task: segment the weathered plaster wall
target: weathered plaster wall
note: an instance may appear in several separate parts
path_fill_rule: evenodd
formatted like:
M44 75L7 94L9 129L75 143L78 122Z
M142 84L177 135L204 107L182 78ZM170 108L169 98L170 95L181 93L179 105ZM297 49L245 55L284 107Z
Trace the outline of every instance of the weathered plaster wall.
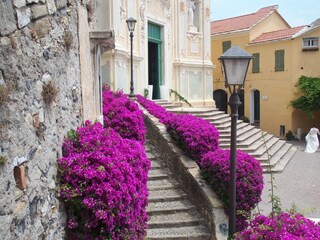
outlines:
M0 2L0 160L0 231L1 239L64 239L64 230L66 219L63 205L59 199L56 190L58 185L57 168L57 159L61 157L61 144L67 131L78 126L83 122L82 115L82 104L80 80L80 68L78 36L78 18L77 7L79 0L5 0ZM50 86L58 91L55 98L48 99L48 94L43 95L43 89ZM43 101L47 98L48 102Z

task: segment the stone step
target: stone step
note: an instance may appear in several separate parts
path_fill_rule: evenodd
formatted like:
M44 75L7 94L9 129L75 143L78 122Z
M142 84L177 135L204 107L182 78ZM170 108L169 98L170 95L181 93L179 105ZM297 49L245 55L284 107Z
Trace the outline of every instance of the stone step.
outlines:
M212 124L217 128L221 130L225 130L229 128L230 128L231 124L231 119L229 118L230 119L226 118L222 118L224 119L217 120L211 119L210 122Z
M258 131L254 133L246 139L242 141L241 141L237 144L238 148L239 149L247 151L250 148L248 147L254 144L254 143L259 142L261 138L263 133L262 131L258 129L260 131Z
M265 166L265 164L261 164L264 172L282 172L285 167L293 156L297 150L297 148L292 146L291 147L286 153L275 165L271 167L271 171L269 165Z
M146 240L199 240L209 240L210 238L210 234L205 226L201 225L200 225L195 226L179 227L168 228L148 229L147 232Z
M167 105L171 105L175 103L171 100L167 99L153 99L152 101L161 106L166 107Z
M254 143L260 140L265 133L260 130L262 129L260 129L255 128L250 131L252 133L250 134L245 134L241 137L247 137L241 141L238 146L240 147L238 148L247 148Z
M286 144L284 140L278 140L275 144L270 147L262 156L256 158L261 162L266 161L268 161L270 159Z
M152 164L157 163L148 173L148 190L149 194L148 199L148 205L146 209L149 218L148 223L147 235L145 239L170 239L174 240L185 239L210 239L210 234L207 227L204 224L204 220L200 215L195 206L189 201L186 193L181 189L179 183L174 178L174 174L161 163L161 157L155 157L151 162ZM158 156L155 148L153 156Z
M149 191L153 191L160 190L170 189L174 188L179 187L179 183L178 182L171 179L163 179L159 180L148 180L147 186Z
M263 157L260 161L262 164L266 162L267 164L270 160L270 165L273 166L288 152L292 145L285 143L284 144L277 148L276 150L277 151L273 153L269 159L268 159L267 155L263 155Z
M227 120L224 120L226 121L222 123L224 124L216 124L216 122L213 122L214 125L218 128L219 132L224 133L232 134L231 133L231 119ZM238 120L237 123L237 129L241 129L240 128L238 125L241 123L243 123L243 127L251 124L247 123L246 123L241 120Z
M156 153L156 154L152 152L146 152L147 157L150 161L157 160L159 156L160 155Z
M238 130L237 131L237 141L239 141L241 142L246 140L252 136L258 133L261 133L261 129L258 129L251 125L248 125Z
M174 104L175 103L171 102L167 101L169 102L162 102L160 105L164 107L173 106ZM176 105L176 107L177 107L177 106Z
M203 224L204 220L197 211L189 211L187 212L177 212L169 214L163 215L154 215L149 217L148 225L148 229L157 228L163 228L182 227L191 226Z
M148 171L150 171L156 169L160 169L161 168L161 164L159 162L155 161L151 161L151 170Z
M183 200L181 201L161 202L150 202L147 207L146 211L148 215L149 216L163 214L169 214L177 212L181 212L193 210L196 210L195 206L192 204L187 200Z
M179 188L169 188L171 189L167 189L161 190L149 191L149 196L148 198L149 202L157 202L174 201L187 199L185 198L187 197L186 193Z
M202 118L206 120L208 120L212 123L219 122L226 122L230 120L230 116L229 116L225 114L218 114L216 115L206 116L204 117L200 115L198 117Z
M170 176L168 176L168 173L167 173L162 169L161 168L157 169L153 169L149 170L148 175L148 180L159 180L166 179Z
M248 150L250 145L253 144L261 138L261 135L262 131L258 129L259 130L252 130L239 137L237 137L237 149L247 152L252 152L252 148L251 151L246 151ZM231 145L230 139L229 142L223 141L225 142L220 143L220 148L225 149L230 149Z
M152 101L160 105L161 103L166 102L174 102L172 100L168 99L152 99Z
M229 127L222 129L220 126L216 126L220 134L220 138L229 138L230 140L231 130L231 121ZM237 130L239 130L243 128L244 128L250 124L243 122L241 122L237 124Z
M261 131L261 132L254 135L245 141L240 144L242 145L239 145L238 149L246 152L250 154L257 150L264 145L264 143L268 141L269 139L273 137L271 134L267 134L266 132Z
M145 239L164 239L168 240L190 239L210 239L210 234L207 227L204 224L204 220L200 215L195 206L189 201L186 193L181 189L179 183L174 178L174 174L161 163L161 157L155 157L151 162L155 167L148 171L148 190L149 194L148 199L148 204L146 211L149 218L148 223L147 235ZM156 148L153 155L157 156Z
M250 153L250 155L256 158L261 156L266 153L270 151L271 147L276 144L279 140L279 138L277 138L271 135L271 137L268 137L268 141L267 139L262 141L262 144L254 151ZM270 153L269 153L270 155L272 154Z
M254 127L254 126L249 125L247 126L242 128L238 130L237 131L237 145L238 145L242 147L244 145L248 145L255 141L256 140L261 136L261 130ZM229 139L225 138L221 139L220 144L220 146L224 147L225 146L230 146L230 141L231 135ZM250 141L248 140L252 137L253 137L252 141ZM243 143L246 141L248 141L247 143ZM256 135L258 136L255 136Z
M202 114L215 112L216 110L211 109L213 108L199 108L193 107L189 108L183 107L178 107L175 109L168 109L168 111L178 114L190 114L194 115L196 114L200 115Z
M193 114L194 116L199 117L206 119L214 117L220 118L221 115L222 117L226 115L227 116L230 118L230 116L221 111L217 111L219 110L215 111L210 111L197 113L197 112Z
M176 107L181 105L179 104L172 104L174 105L170 105L166 106L167 111L169 109L173 109L178 108Z
M145 144L144 146L146 153L151 153L152 151L152 149L151 149L149 144Z

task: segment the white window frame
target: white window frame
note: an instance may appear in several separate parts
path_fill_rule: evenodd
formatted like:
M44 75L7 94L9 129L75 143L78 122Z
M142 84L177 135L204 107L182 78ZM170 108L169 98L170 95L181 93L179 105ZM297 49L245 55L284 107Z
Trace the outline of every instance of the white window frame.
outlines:
M318 49L319 47L319 38L317 37L310 37L308 38L303 38L302 41L302 48L305 49Z

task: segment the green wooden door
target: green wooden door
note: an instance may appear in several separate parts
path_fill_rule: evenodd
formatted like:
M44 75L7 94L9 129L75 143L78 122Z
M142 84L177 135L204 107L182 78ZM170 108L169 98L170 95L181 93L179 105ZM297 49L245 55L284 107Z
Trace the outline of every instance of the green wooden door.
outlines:
M162 50L161 31L161 27L157 25L150 23L148 23L148 68L149 76L148 74L149 80L148 78L149 85L153 85L153 91L152 98L155 99L159 99L160 97L160 85L162 85Z

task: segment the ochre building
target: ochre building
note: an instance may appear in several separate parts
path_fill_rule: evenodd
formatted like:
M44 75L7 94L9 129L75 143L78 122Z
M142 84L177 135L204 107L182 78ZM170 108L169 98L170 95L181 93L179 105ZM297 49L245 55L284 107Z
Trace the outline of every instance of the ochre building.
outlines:
M238 45L246 51L252 54L254 58L250 64L244 88L240 92L240 97L243 104L239 110L240 117L245 117L249 119L250 123L259 126L263 130L278 136L283 137L290 130L300 138L303 134L307 132L314 122L320 124L319 111L315 115L315 119L308 119L305 113L300 110L296 110L289 106L290 101L294 100L300 96L300 92L296 87L297 82L302 75L309 77L320 77L320 70L319 66L320 58L319 48L320 26L320 21L319 19L307 26L291 27L279 13L277 10L279 6L268 6L260 9L253 13L245 15L211 22L211 47L212 61L214 65L213 80L213 87L214 99L218 108L227 112L227 105L229 92L225 85L221 69L221 65L218 59L221 54L233 45Z

